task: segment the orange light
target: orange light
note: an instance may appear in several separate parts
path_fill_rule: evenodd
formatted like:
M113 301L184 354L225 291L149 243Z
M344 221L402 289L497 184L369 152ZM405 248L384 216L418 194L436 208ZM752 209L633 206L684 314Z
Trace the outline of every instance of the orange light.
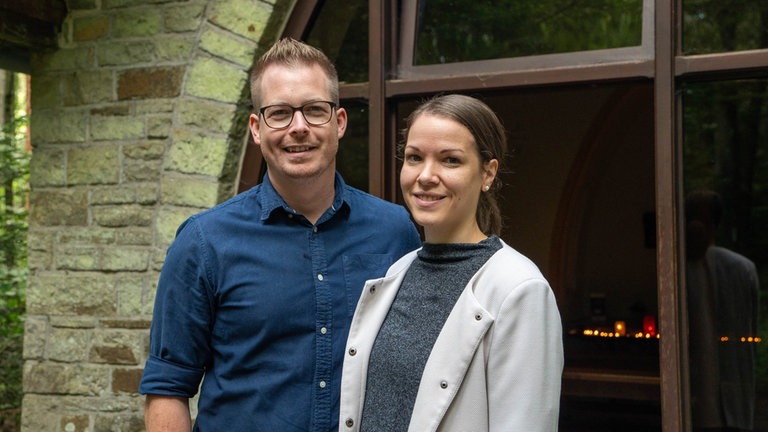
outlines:
M626 326L624 321L616 321L614 325L614 330L617 337L620 336L625 336L626 334Z

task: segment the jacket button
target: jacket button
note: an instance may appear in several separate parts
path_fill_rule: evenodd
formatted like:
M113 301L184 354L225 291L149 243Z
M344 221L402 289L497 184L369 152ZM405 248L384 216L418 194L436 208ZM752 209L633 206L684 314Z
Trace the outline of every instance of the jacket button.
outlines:
M357 352L356 348L352 347L350 348L349 348L348 352L350 356L355 356Z
M349 418L348 417L345 421L345 425L350 428L353 427L354 423L353 419Z
M448 385L447 381L441 381L440 386L442 389L446 389L448 386Z
M376 285L374 285L370 287L369 292L372 294L374 294L376 290Z
M482 319L482 315L478 313L478 314L475 315L475 319L478 321L480 321Z

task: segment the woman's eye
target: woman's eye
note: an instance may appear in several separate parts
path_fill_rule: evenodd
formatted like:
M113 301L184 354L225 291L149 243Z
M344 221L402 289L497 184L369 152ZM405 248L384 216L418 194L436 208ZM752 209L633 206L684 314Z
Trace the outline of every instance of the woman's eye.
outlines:
M418 155L412 154L405 156L405 160L409 162L419 162L421 159Z
M457 158L453 157L448 157L446 158L445 159L445 163L449 165L456 165L460 164L461 161Z

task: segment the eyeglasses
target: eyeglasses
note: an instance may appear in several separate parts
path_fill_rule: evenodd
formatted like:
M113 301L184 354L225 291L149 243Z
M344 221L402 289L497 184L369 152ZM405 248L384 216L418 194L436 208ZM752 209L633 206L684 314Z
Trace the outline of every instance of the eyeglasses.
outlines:
M262 116L267 126L274 129L283 129L288 127L292 122L296 111L300 111L306 122L311 125L318 126L326 124L331 120L333 112L336 106L335 102L325 101L313 101L297 107L282 104L266 106L259 109L259 112Z

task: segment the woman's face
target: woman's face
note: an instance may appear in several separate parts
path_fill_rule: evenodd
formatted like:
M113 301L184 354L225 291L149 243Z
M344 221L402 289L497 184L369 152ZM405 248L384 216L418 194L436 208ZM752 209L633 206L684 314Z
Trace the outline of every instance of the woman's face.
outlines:
M409 130L404 151L404 161L400 176L400 182L405 201L415 221L424 228L427 241L431 243L475 243L487 237L479 230L476 219L477 204L484 187L492 183L498 167L498 161L494 159L483 165L473 137L467 128L452 119L427 113L416 118Z

